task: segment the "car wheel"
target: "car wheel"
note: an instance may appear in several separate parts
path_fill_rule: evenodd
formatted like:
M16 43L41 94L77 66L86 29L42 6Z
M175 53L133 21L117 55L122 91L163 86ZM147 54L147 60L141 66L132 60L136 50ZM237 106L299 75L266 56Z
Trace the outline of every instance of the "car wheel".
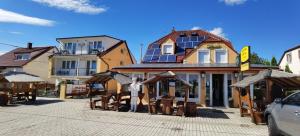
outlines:
M272 116L270 114L268 117L268 128L269 136L278 136L279 135L277 127L275 122Z

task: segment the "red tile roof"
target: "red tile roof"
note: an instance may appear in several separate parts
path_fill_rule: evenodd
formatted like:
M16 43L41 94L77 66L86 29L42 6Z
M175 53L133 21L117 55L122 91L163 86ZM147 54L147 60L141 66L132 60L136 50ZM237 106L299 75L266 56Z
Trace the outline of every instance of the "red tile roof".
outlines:
M28 48L17 48L11 51L0 56L0 67L21 67L38 57L43 54L54 48L53 46L48 46L46 47L34 47L30 49ZM19 54L22 53L30 53L30 59L28 60L16 60L15 54Z

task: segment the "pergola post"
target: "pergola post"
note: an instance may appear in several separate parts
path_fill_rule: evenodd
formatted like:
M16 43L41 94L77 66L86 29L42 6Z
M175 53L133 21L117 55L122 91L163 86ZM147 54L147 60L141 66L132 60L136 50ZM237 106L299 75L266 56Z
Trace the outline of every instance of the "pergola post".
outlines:
M250 91L250 87L248 87L250 86L246 87L246 91L247 95L246 97L248 102L248 108L250 109L247 109L251 111L250 112L251 118L254 123L256 123L254 118L253 107L253 101L251 99Z

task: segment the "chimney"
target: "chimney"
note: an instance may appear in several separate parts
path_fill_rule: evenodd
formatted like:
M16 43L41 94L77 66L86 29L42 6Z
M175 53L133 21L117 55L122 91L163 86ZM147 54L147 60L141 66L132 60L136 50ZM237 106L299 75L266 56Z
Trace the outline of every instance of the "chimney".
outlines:
M27 48L30 49L32 49L32 43L30 42L27 43Z

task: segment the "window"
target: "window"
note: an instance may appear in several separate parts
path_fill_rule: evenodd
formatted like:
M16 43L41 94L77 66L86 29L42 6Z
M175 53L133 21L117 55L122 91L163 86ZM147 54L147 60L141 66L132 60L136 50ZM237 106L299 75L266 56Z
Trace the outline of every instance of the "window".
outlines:
M199 76L195 74L190 74L189 77L189 82L192 86L189 93L189 98L198 98L199 94L198 89L199 91L199 84L198 79L199 81Z
M227 63L228 62L227 59L228 61L227 57L228 59L227 55L227 51L223 49L216 49L215 52L215 63Z
M186 97L185 96L185 89L183 83L177 80L175 84L175 97L182 98ZM187 81L187 79L186 74L177 74L177 77L183 80Z
M200 64L206 63L210 63L210 54L209 50L200 50L198 56L198 63L202 63Z
M16 54L16 60L29 60L30 58L30 54Z
M292 56L290 52L288 55L287 53L287 61L288 63L292 63Z
M64 48L64 49L68 51L68 53L73 54L75 54L76 50L76 48L77 44L75 43L65 43Z
M76 69L76 61L62 61L62 69Z
M291 105L296 105L300 106L300 93L297 93L289 97L285 100L285 103Z
M124 62L122 61L120 61L120 65L124 65Z
M163 53L166 54L173 54L173 45L164 45L163 48Z
M96 69L97 65L97 63L94 59L91 64L91 69Z
M75 69L76 65L76 61L71 61L71 69Z
M300 50L298 50L298 57L300 61Z

